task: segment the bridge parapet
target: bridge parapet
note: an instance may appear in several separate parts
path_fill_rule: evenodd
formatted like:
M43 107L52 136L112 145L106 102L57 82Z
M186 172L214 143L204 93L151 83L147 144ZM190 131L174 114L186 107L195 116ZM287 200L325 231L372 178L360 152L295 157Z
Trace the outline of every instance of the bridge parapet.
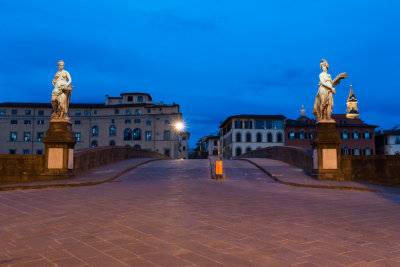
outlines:
M308 151L301 148L296 147L280 146L271 146L273 147L268 147L255 150L247 152L235 158L267 158L282 161L300 168L309 173L313 173L313 155Z

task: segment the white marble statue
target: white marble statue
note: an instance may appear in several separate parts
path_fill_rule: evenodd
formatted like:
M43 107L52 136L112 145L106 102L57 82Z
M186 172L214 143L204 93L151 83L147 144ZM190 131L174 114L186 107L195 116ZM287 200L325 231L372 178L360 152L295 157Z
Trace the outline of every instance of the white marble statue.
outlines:
M55 120L70 121L70 118L67 116L68 112L69 104L71 93L73 87L70 85L72 81L70 75L67 71L63 70L64 63L61 59L58 63L59 71L56 72L55 77L52 83L54 86L52 93L52 97L51 101L54 112L51 116L51 120Z
M318 85L319 89L315 101L313 111L317 121L322 122L335 122L331 117L333 106L333 96L336 92L334 86L338 85L341 79L347 78L347 74L345 72L340 74L332 81L331 75L327 73L329 66L326 60L322 58L320 65L322 71L319 76L320 81Z

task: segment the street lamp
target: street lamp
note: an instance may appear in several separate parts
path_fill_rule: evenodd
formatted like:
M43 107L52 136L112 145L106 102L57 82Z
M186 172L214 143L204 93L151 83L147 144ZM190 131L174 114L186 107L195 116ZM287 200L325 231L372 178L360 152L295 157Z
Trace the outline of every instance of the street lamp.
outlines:
M185 127L185 126L182 121L179 121L175 123L175 127L178 132L179 132L178 139L178 159L182 158L181 157L180 153L181 151L180 152L181 146L181 132Z

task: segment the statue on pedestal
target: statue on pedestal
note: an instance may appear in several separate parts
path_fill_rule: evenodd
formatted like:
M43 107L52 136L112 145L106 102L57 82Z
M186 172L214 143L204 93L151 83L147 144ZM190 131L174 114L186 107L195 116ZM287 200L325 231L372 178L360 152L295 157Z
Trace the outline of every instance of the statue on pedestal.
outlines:
M331 117L333 106L333 96L336 92L334 86L338 85L341 79L347 78L346 71L340 74L332 81L331 75L327 73L329 66L326 60L322 58L320 65L322 71L319 76L320 80L319 85L318 83L319 89L315 101L313 111L317 121L322 122L335 122Z
M72 81L70 75L67 71L63 70L64 63L61 59L58 63L59 71L56 72L54 80L52 82L54 88L52 92L52 96L51 101L54 112L51 116L51 121L70 121L70 118L67 116L68 112L69 104L71 93L73 86L70 85Z

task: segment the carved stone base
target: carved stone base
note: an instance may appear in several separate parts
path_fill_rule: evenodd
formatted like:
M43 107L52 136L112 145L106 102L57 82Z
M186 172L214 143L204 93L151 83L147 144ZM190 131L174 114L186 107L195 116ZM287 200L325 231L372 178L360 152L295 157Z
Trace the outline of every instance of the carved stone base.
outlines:
M314 169L318 178L322 180L326 179L333 180L343 180L343 176L341 172L341 165L340 167L341 159L341 140L336 128L336 122L317 122L316 136L312 144L313 148Z
M50 125L48 130L46 132L46 136L42 140L45 145L45 152L44 171L43 175L52 176L52 179L64 179L73 176L73 161L74 145L76 144L76 140L72 131L72 127L70 122L64 121L50 121Z

